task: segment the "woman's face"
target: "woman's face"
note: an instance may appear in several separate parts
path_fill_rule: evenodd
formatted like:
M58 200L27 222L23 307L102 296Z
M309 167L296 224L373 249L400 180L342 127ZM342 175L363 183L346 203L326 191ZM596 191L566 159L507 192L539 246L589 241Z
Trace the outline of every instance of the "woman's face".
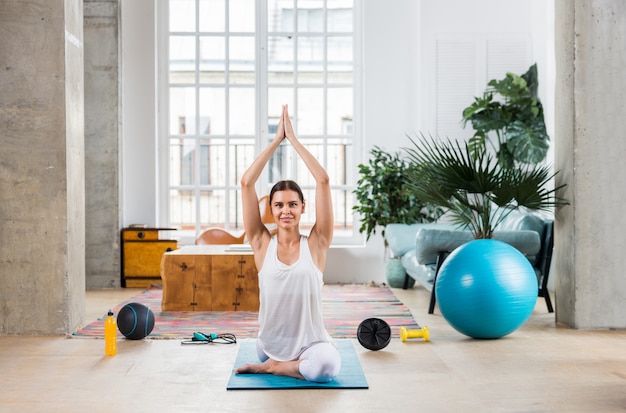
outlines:
M271 206L272 215L278 226L286 228L299 225L300 218L305 209L305 204L301 201L297 192L290 190L283 190L274 193Z

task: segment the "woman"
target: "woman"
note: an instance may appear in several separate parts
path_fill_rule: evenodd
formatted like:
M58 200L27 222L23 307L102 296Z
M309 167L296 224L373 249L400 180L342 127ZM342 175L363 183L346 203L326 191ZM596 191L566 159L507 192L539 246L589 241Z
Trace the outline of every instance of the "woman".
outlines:
M247 364L236 369L236 373L264 373L287 376L315 382L328 382L334 379L339 372L341 364L340 356L324 326L322 316L321 293L326 257L333 235L333 218L330 185L327 173L314 156L296 138L288 113L287 107L283 106L275 138L260 154L241 177L244 229L254 253L255 264L259 272L260 301L257 351L261 364ZM279 181L270 192L269 200L273 217L277 224L277 233L273 237L261 221L255 184L269 159L284 139L288 140L316 180L315 206L316 221L308 237L300 234L299 222L306 205L300 188L294 181Z

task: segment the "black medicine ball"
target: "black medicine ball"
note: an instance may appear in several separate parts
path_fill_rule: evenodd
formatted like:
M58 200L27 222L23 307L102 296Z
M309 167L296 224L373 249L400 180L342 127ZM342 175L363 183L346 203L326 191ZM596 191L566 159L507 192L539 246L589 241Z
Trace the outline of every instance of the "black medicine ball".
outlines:
M144 305L139 303L128 303L119 312L117 318L117 325L120 332L127 338L133 340L139 340L144 338L150 334L153 329L155 321L154 314L151 309Z

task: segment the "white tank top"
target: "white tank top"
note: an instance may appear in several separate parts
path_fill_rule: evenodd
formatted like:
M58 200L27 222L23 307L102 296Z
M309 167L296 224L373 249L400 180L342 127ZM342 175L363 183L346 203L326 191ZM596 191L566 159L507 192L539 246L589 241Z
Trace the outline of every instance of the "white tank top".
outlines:
M280 361L296 360L302 352L316 342L333 342L324 326L322 310L321 293L323 282L323 275L312 259L306 235L300 238L300 256L294 264L287 265L279 261L277 252L278 246L277 236L273 236L270 241L259 276L260 299L258 344L270 358Z

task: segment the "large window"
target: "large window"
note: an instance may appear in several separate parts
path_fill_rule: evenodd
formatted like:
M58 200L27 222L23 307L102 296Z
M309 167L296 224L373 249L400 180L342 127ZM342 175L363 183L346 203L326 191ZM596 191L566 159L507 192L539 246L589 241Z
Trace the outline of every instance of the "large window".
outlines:
M300 139L327 169L332 181L336 228L336 241L353 237L355 233L352 210L356 164L354 135L356 78L355 73L356 47L355 3L350 0L163 0L162 7L167 18L161 19L161 50L167 50L162 59L160 94L162 112L161 125L161 163L168 170L160 176L161 221L181 229L184 237L191 240L207 227L222 227L235 233L243 231L241 200L239 181L242 173L260 151L273 138L282 104L288 104L294 127ZM274 155L257 188L260 197L267 193L275 181L282 179L294 179L302 186L309 207L301 222L304 231L314 223L314 182L306 168L289 145L283 145Z

